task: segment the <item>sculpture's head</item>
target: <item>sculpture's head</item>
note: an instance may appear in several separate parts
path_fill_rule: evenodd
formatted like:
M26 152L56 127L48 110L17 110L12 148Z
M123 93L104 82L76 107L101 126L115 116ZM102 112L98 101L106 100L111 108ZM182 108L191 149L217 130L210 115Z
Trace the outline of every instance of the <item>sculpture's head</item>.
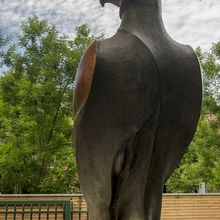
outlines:
M142 5L147 6L145 5L156 6L161 5L161 0L99 0L101 5L104 7L105 3L110 3L116 6L120 7L126 4L126 3L131 4L133 5L131 6L138 5Z
M115 5L119 7L120 7L122 0L100 0L101 5L104 7L105 3L110 3Z
M122 18L123 13L129 8L133 9L136 8L136 9L139 8L138 10L145 8L145 9L150 7L150 11L151 10L155 9L161 13L161 0L99 0L101 5L104 7L105 3L110 3L120 8L120 18Z

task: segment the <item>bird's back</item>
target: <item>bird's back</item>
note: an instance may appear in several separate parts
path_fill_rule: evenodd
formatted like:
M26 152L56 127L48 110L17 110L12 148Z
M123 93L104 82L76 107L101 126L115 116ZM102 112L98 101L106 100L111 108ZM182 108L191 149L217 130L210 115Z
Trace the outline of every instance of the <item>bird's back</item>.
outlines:
M137 133L144 125L147 139L154 140L155 130L158 124L158 117L160 105L160 101L158 70L153 56L149 49L137 38L125 32L120 31L113 37L97 43L96 61L91 86L88 97L83 107L77 123L76 134L77 159L79 176L81 182L82 188L86 188L85 195L93 193L97 200L97 195L102 194L103 200L107 201L110 205L112 197L112 191L111 180L113 163L121 163L114 160L125 142ZM144 148L150 148L149 153L152 149L153 141L146 141L150 144ZM88 200L91 200L92 196L88 196ZM76 81L76 90L79 85ZM152 126L147 129L150 123ZM152 131L146 132L150 129Z
M109 207L115 210L118 204L127 203L132 205L132 219L140 219L136 217L144 214L139 209L135 210L134 205L139 207L143 204L152 204L151 195L143 195L140 200L140 194L146 191L154 194L154 190L160 189L181 158L192 138L198 121L201 103L201 79L198 61L190 48L174 45L168 41L166 48L157 49L148 45L141 38L120 29L114 37L96 43L96 50L94 66L91 70L89 80L91 85L86 87L88 93L84 98L76 118L75 141L77 149L77 163L81 185L90 208L95 216L99 216L97 207ZM81 94L80 80L76 84L77 94ZM132 199L128 196L127 191L134 195ZM147 197L150 202L144 201ZM169 59L165 55L169 53ZM81 76L86 75L84 71ZM150 190L153 186L155 189Z

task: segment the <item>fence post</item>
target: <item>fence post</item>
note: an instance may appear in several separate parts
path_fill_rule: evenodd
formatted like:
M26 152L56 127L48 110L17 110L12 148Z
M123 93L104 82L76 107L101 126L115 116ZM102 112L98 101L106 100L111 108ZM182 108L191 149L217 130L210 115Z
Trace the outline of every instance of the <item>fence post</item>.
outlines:
M71 204L72 206L71 201L66 201L65 204L64 219L65 220L71 220L72 215L71 210Z

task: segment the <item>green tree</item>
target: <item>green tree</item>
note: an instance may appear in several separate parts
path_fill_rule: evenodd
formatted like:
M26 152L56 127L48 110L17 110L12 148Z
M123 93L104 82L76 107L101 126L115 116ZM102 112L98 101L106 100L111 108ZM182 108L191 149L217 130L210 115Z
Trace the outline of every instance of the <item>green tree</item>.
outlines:
M72 121L72 89L77 67L83 52L94 39L86 25L82 25L76 29L76 37L73 41L61 35L54 26L48 25L47 21L40 20L35 15L22 25L21 30L17 45L11 45L4 56L4 63L10 69L0 79L0 192L5 193L25 193L54 192L64 193L68 192L79 191L79 187L76 170L71 141Z
M4 58L5 52L4 47L7 46L8 42L9 44L10 39L9 35L8 37L4 37L3 32L0 27L0 67L2 67L4 63Z
M203 104L200 121L193 141L191 144L180 165L173 174L167 183L169 192L198 192L201 183L206 183L208 192L216 192L220 190L220 119L220 70L220 42L217 43L215 43L209 52L204 52L199 48L197 48L197 54L200 60L203 74L203 85L204 83L203 92L204 97L203 100Z

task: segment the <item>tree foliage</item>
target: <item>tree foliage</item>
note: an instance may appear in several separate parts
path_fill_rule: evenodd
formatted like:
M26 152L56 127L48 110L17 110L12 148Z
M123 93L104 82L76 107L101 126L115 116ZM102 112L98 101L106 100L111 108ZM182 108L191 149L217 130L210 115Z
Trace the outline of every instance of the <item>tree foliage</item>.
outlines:
M10 40L10 36L6 37L4 37L3 32L0 27L0 66L1 68L4 64L5 47L4 49L4 47L8 45L6 44L8 44Z
M83 52L94 39L86 25L82 25L76 29L76 37L72 40L60 35L55 26L49 24L44 20L39 20L35 15L22 25L17 44L8 46L6 53L2 54L5 66L7 65L8 70L4 75L0 77L0 192L5 193L41 193L51 192L64 193L78 191L79 187L76 171L76 167L74 157L71 140L72 122L72 87L74 80L77 67ZM4 39L0 37L0 46Z

